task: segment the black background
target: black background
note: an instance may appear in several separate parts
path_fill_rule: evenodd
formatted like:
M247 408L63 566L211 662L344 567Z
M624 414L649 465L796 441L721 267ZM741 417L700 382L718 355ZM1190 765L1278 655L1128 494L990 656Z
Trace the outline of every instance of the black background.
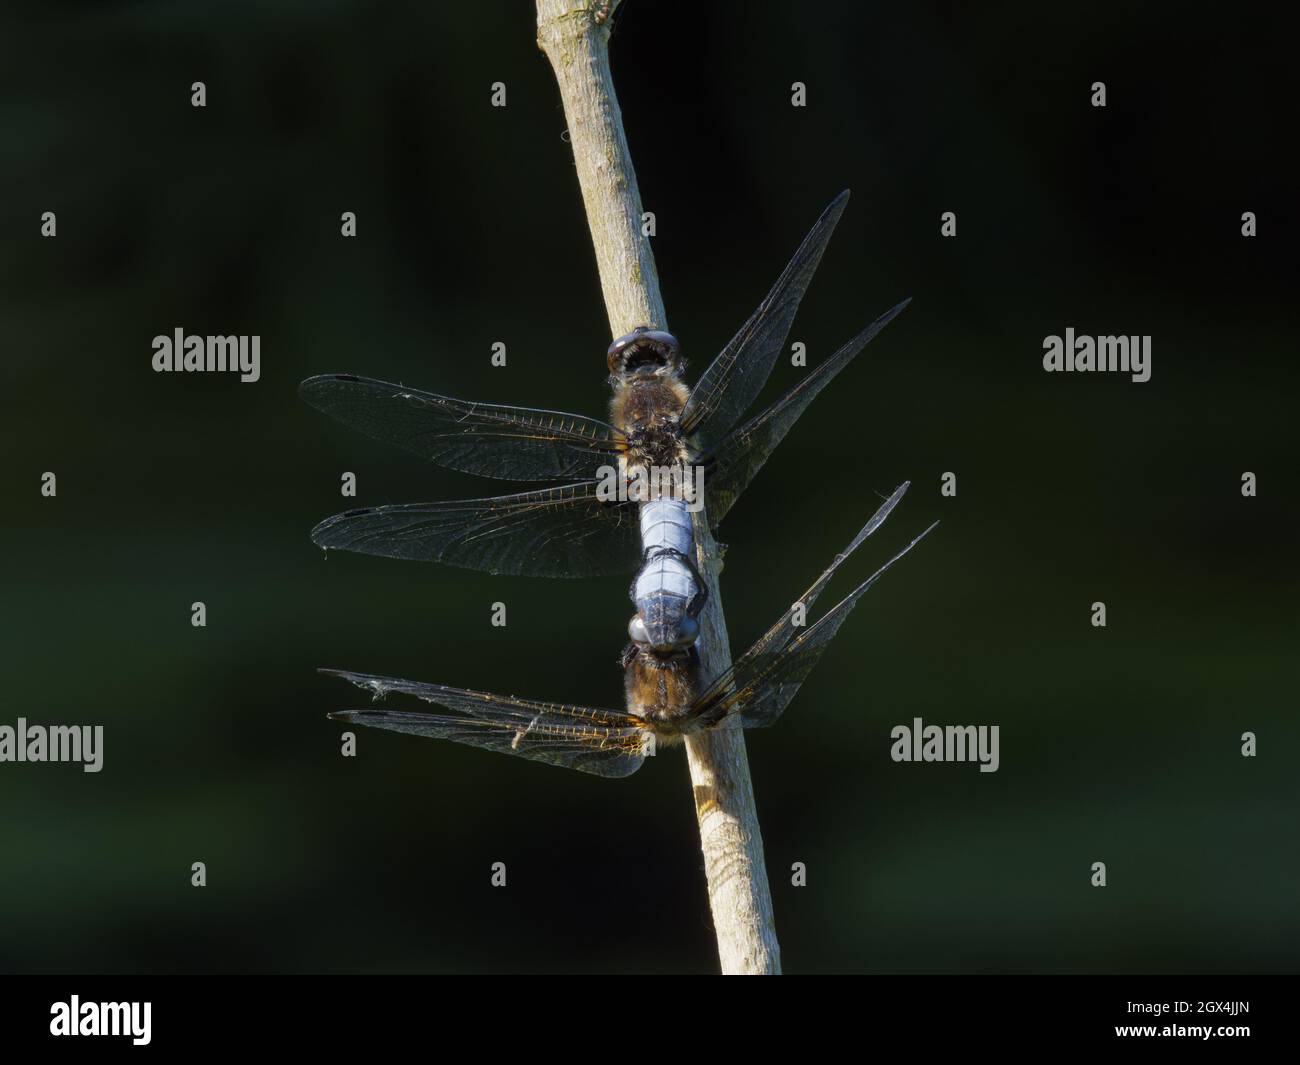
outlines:
M915 487L856 564L862 572L937 517L941 527L870 594L777 728L748 737L786 970L797 972L1226 972L1294 970L1297 956L1295 715L1294 172L1283 160L1296 123L1288 37L1259 9L1095 5L627 3L611 43L614 70L672 327L698 371L751 311L821 209L844 186L855 193L792 334L817 360L904 295L915 301L815 403L726 522L723 594L735 651L748 645L904 478ZM555 83L523 3L13 4L0 33L4 502L0 636L8 695L1 720L105 725L105 768L0 764L0 967L8 971L702 971L717 966L686 771L674 752L627 781L603 781L468 749L361 731L359 758L343 759L327 712L363 702L314 668L335 666L596 705L618 705L627 581L544 582L316 550L306 536L315 520L349 505L489 495L503 487L430 467L325 419L296 400L296 382L314 372L349 371L461 396L603 415L607 325ZM151 372L151 337L175 329L262 336L262 380ZM1065 330L1152 335L1153 379L1043 373L1042 340ZM1001 726L1001 769L892 763L888 730L912 721ZM772 399L803 372L783 364L764 395ZM342 471L358 473L357 501L338 496ZM358 238L339 237L342 211L358 213ZM508 863L509 887L488 886L493 861ZM39 237L44 210L58 212L58 238ZM1244 730L1259 734L1259 757L1240 757ZM790 107L791 82L808 84L808 107ZM207 108L189 106L193 80L208 84ZM489 107L492 82L507 83L508 107ZM940 498L942 472L958 474L957 498ZM493 602L508 603L507 628L488 625ZM958 239L938 235L947 210L958 213ZM208 863L208 887L189 886L195 860ZM508 344L508 368L489 365L493 342ZM1108 627L1089 625L1094 600L1108 604ZM207 603L208 627L190 627L193 601ZM808 887L789 886L794 861L808 864ZM38 493L45 470L58 473L58 497ZM1259 477L1258 498L1240 496L1245 470ZM1240 236L1245 210L1258 214L1259 236ZM1107 83L1108 107L1089 106L1096 80ZM1110 885L1089 886L1099 859Z

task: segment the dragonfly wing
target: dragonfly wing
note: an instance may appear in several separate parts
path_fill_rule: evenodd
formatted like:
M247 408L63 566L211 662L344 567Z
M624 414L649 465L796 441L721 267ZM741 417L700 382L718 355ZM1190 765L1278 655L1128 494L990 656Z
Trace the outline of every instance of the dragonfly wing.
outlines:
M311 532L312 541L321 547L410 560L434 561L495 574L577 578L632 571L641 557L637 504L601 501L593 481L506 496L437 503L392 505L350 510L323 520Z
M458 471L509 480L548 480L594 476L598 466L617 464L623 436L603 422L573 414L459 400L390 383L346 374L328 374L309 378L299 386L299 395L310 405L377 440L397 445L427 460Z
M701 452L713 447L736 423L760 393L784 344L799 305L850 195L846 189L827 207L763 301L705 371L693 391L682 413L682 429L686 436L695 438Z
M910 482L904 482L886 500L846 547L837 555L823 572L768 630L736 665L740 668L748 654L757 653L772 655L779 652L787 646L800 627L794 623L797 615L803 625L821 593L841 566L861 544L881 526L910 486Z
M744 727L766 727L776 721L817 663L857 603L882 574L936 526L932 524L815 623L796 636L792 622L793 608L697 699L692 715L707 724L714 724L731 715L738 714ZM846 551L805 594L805 599L817 597ZM848 550L852 551L873 529L869 522ZM891 508L901 494L901 488L885 506Z
M911 299L900 302L847 343L771 406L732 433L707 457L705 478L707 514L712 526L719 523L806 408L827 384L891 321L908 305Z
M390 692L409 694L453 713L376 709L333 713L330 718L356 724L455 742L605 777L626 777L638 769L647 755L647 736L636 717L619 711L543 702L445 686L335 670L321 670L367 689L379 700Z

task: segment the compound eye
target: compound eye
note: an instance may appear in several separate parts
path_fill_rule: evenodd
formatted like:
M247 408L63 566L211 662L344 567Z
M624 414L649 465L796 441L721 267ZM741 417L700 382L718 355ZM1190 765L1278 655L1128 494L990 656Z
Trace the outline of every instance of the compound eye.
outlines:
M631 332L615 339L609 346L607 350L607 364L611 372L617 372L619 368L623 351L631 344L638 340L647 331L647 327L642 326Z
M647 327L642 326L637 328L632 332L619 337L612 341L607 350L607 357L611 357L618 354L631 343L639 339L648 331Z
M639 614L633 616L629 623L628 628L629 635L633 642L642 645L648 645L650 641L649 635L642 619Z
M642 336L642 341L649 344L654 351L663 359L666 364L676 367L681 367L681 357L680 344L674 335L665 331L657 330L647 330Z

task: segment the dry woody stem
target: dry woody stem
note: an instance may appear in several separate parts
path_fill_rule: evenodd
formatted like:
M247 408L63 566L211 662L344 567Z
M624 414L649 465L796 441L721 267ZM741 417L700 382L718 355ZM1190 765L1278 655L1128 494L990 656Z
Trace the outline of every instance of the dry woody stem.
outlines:
M537 0L539 46L549 60L558 83L613 337L641 326L668 328L650 241L642 236L642 206L611 75L608 47L612 15L619 1ZM711 907L722 971L727 974L776 974L781 968L760 832L742 729L728 726L687 738L686 746ZM705 684L731 667L730 646L718 588L719 559L704 510L694 515L697 562L708 592L698 645Z

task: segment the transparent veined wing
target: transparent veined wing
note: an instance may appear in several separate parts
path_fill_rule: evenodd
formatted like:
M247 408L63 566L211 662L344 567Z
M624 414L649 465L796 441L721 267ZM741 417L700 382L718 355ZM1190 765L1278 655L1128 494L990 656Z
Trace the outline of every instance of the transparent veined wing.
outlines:
M733 432L704 458L707 513L711 525L719 524L770 455L815 397L872 339L911 302L909 298L896 305L848 342L769 407Z
M763 301L705 371L694 388L682 414L682 429L686 436L695 438L697 447L704 452L715 446L746 412L761 391L784 344L799 305L850 195L846 189L823 212Z
M785 648L798 630L794 622L797 610L805 622L821 593L829 583L843 563L855 552L857 548L881 526L909 488L911 482L903 482L884 502L844 549L835 556L831 563L822 573L768 630L746 654L759 653L774 654ZM739 668L744 657L734 665Z
M691 714L709 726L733 715L739 715L744 727L766 727L777 720L819 660L859 600L888 569L934 528L937 522L926 529L811 626L801 629L793 624L795 609L793 605L731 668L708 687L697 699ZM850 544L805 594L801 601L806 609L817 597L843 560L880 524L906 488L904 484Z
M649 751L648 733L642 729L640 719L621 711L545 702L348 671L322 669L322 673L338 676L372 693L377 700L391 693L410 695L451 712L439 713L384 708L332 713L331 718L355 724L455 742L605 777L625 777L639 769Z
M633 571L640 561L640 537L637 505L633 502L603 502L593 481L511 495L446 502L379 506L346 511L321 521L311 532L312 541L321 547L403 559L439 562L494 574L579 578Z
M601 465L617 465L623 435L604 422L568 413L466 401L350 374L329 374L311 377L300 384L299 395L311 406L377 440L402 447L420 457L458 471L507 480L552 480L593 476Z

